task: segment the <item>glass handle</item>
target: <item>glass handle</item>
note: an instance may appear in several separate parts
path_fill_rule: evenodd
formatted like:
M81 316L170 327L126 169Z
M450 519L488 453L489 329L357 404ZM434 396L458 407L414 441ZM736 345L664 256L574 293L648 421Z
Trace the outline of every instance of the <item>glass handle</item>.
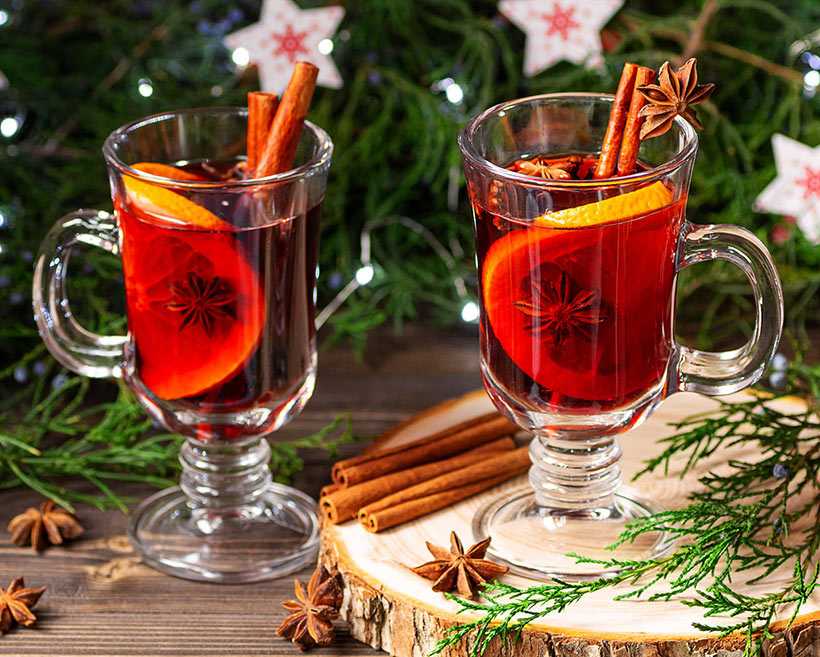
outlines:
M80 210L62 217L52 228L43 242L36 263L33 284L33 302L35 318L42 339L53 356L64 366L79 374L92 377L122 377L126 336L102 336L86 330L74 319L66 294L66 279L70 255L75 246L85 244L99 247L115 255L119 255L118 233L114 217L108 213L89 210Z
M677 271L689 265L715 259L727 260L741 268L749 278L754 294L756 319L753 334L746 344L737 349L721 352L708 352L677 345L671 368L672 377L677 375L677 391L689 391L709 395L724 395L739 391L755 383L763 374L775 353L781 334L784 313L782 288L775 265L767 249L755 235L744 228L732 225L712 225L699 226L686 223L678 250Z

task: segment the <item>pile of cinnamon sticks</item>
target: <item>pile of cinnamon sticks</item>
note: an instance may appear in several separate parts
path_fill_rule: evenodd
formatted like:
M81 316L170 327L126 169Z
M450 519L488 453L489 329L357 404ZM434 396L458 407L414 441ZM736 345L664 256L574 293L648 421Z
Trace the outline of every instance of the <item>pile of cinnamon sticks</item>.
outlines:
M594 174L594 178L607 178L616 175L621 176L634 173L640 144L640 129L644 119L639 113L646 103L645 99L636 89L642 85L653 84L657 73L651 69L628 62L624 66L617 90L606 131L600 157Z
M319 69L311 63L299 61L295 63L293 74L280 102L278 95L264 92L249 92L248 97L248 111L247 152L246 175L252 178L260 178L288 171L292 166L305 120L315 88Z
M530 461L527 447L516 448L512 435L518 428L495 411L418 440L386 450L369 453L335 463L332 473L333 484L322 489L320 506L326 521L336 524L357 517L367 531L378 532L455 503L527 471Z

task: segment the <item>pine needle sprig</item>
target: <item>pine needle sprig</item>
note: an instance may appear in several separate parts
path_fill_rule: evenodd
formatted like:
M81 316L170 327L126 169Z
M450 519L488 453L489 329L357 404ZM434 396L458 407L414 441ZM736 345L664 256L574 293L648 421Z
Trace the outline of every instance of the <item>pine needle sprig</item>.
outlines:
M664 440L661 454L647 461L639 475L658 470L668 475L672 461L683 462L681 477L704 460L730 447L748 447L762 458L753 463L733 459L723 472L709 472L699 478L700 488L690 495L687 507L659 512L632 522L624 530L611 550L644 536L663 533L677 541L667 556L641 561L590 558L572 553L577 563L596 564L608 574L592 581L569 582L557 580L521 589L497 582L485 586L483 603L452 597L460 611L482 614L478 619L457 625L431 650L434 655L462 641L472 657L482 654L493 641L515 641L528 624L549 614L559 613L597 590L612 589L614 601L641 598L652 601L675 601L700 610L704 619L714 619L715 623L699 621L692 626L724 637L734 633L746 638L745 656L752 656L772 634L771 625L788 611L792 622L820 583L816 553L820 544L820 420L815 414L820 386L820 367L809 367L797 362L788 369L788 394L797 394L808 400L807 410L794 414L777 409L777 400L787 395L761 396L742 402L720 401L717 409L673 423L674 434ZM756 584L784 569L791 573L770 592L753 595L738 590L737 583Z

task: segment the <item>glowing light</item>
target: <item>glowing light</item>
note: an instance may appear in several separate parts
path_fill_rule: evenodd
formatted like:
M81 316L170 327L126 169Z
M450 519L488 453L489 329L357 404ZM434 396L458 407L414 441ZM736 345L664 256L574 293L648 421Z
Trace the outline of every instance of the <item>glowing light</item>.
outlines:
M472 301L468 301L463 307L461 313L461 317L464 322L474 322L478 319L479 315L479 308L477 304Z
M325 55L329 55L333 51L334 45L331 39L325 38L318 43L317 48L320 53Z
M240 67L244 67L248 65L250 61L250 54L248 50L242 47L240 47L235 49L232 53L231 58L236 65Z
M820 85L820 71L816 70L812 70L807 72L804 76L804 83L806 87L814 88Z
M813 69L820 69L820 56L813 54L808 58L808 65Z
M0 122L0 135L6 138L11 138L17 133L21 126L21 121L16 117L4 117Z
M8 220L5 214L1 211L0 212L0 229L6 228L8 224Z
M8 22L9 18L9 13L3 10L0 10L0 26L1 26Z
M458 104L462 102L464 95L464 93L460 85L454 82L446 88L445 94L449 102L453 104Z
M146 78L141 78L138 82L138 91L141 96L145 97L149 97L153 94L154 90L152 82Z
M367 264L356 271L355 277L358 284L364 286L370 283L374 276L374 268L371 264Z

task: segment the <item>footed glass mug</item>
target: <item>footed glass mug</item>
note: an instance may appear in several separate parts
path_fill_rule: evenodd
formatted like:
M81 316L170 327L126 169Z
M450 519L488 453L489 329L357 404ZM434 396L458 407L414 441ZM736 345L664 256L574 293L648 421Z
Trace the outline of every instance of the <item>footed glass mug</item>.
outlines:
M78 211L61 218L46 237L36 264L33 295L36 320L43 340L58 362L85 376L124 378L148 413L168 429L187 437L180 453L181 485L148 498L134 512L129 532L130 541L146 563L168 573L191 579L225 582L257 581L295 571L316 558L318 535L315 501L293 488L273 483L268 466L270 447L264 437L298 414L313 392L316 364L314 301L321 206L333 147L326 132L306 122L292 170L261 179L223 180L224 174L244 157L248 111L237 107L173 112L140 119L110 134L103 147L116 212ZM72 315L65 293L69 256L80 243L94 245L122 257L129 333L125 336L99 336L81 327ZM175 165L174 179L154 163Z
M733 225L694 226L685 219L685 205L697 148L696 132L679 117L667 134L641 144L640 164L632 175L606 179L557 180L534 178L506 168L517 160L540 155L559 158L575 155L581 174L594 167L607 124L613 97L594 94L553 94L511 101L491 108L469 122L458 137L473 211L479 285L481 370L486 390L500 411L535 436L531 442L530 486L497 497L480 509L473 522L476 539L492 536L491 555L533 575L578 578L603 575L601 566L576 563L567 552L608 559L602 548L614 543L627 522L659 510L656 504L632 490L620 489L620 446L615 436L640 424L666 396L682 390L717 396L738 391L758 381L776 351L783 320L782 290L774 264L764 245L749 231ZM711 259L730 260L747 274L755 296L756 325L750 341L736 350L716 353L694 350L674 342L675 277L682 268ZM663 555L673 543L662 533L619 548L617 558L639 560Z

